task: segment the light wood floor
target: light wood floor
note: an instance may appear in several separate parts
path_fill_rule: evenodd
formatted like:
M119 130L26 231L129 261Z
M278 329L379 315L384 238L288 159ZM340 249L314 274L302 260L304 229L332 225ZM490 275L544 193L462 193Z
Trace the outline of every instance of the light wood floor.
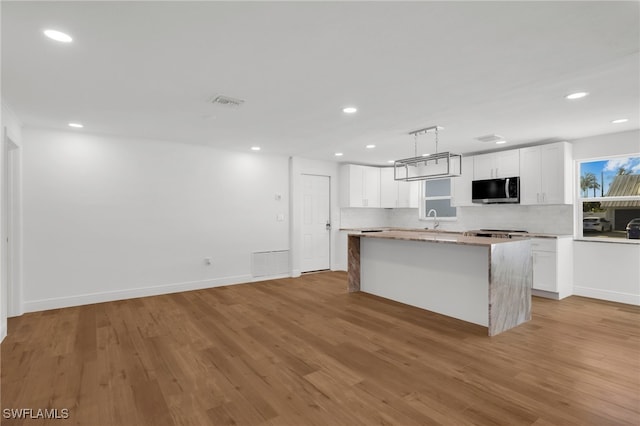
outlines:
M9 320L9 335L2 344L2 408L69 408L69 420L3 420L3 425L35 424L40 425L328 425L611 425L638 424L640 417L640 308L576 297L558 301L534 298L533 321L490 339L483 328L362 293L347 294L346 273L319 273L307 276L35 313Z

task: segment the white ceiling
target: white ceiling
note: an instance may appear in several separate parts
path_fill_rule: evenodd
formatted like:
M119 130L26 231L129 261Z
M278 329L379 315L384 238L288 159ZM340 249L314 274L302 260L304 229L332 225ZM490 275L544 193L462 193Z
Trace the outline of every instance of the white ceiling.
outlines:
M345 152L341 160L385 165L387 160L413 156L413 140L408 131L440 124L440 150L468 153L546 141L567 140L640 128L639 3L635 1L537 2L2 2L2 96L26 125L66 130L68 121L83 122L82 132L171 140L243 151L259 144L264 152L336 161L335 151ZM246 100L240 108L228 108L208 103L212 96L220 94ZM71 44L60 44L42 36L47 27L65 31L75 39ZM510 143L498 146L476 141L476 137L493 133L503 135ZM418 138L420 153L434 151L433 135ZM582 100L567 101L563 96L577 90L591 93ZM348 116L340 110L349 104L358 107L358 113ZM613 125L611 120L626 117L628 123ZM366 150L365 144L376 144L376 149Z

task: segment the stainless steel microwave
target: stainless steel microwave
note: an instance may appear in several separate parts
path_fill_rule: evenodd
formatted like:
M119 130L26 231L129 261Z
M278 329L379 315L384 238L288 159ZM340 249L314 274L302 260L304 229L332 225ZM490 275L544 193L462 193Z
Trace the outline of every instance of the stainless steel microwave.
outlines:
M520 203L520 190L519 177L504 178L481 180L476 180L472 181L472 202L480 204Z

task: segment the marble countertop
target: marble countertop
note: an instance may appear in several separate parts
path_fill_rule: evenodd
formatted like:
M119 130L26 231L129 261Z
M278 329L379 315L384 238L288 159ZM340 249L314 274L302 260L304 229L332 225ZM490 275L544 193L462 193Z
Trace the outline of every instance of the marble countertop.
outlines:
M374 231L390 232L388 231L408 232L453 235L458 235L462 236L464 232L460 231L439 230L415 228L378 227L363 227L361 228L340 228L340 231L368 233L380 233ZM573 236L568 234L567 235L531 232L525 233L516 232L512 233L509 233L509 236L519 238L573 238ZM485 239L488 237L476 237Z
M434 231L418 230L420 231L396 230L384 230L380 232L362 232L351 235L356 237L367 238L392 239L399 240L429 242L452 244L457 244L478 246L489 247L495 244L502 244L519 241L521 239L511 240L513 239L482 237L465 236L458 232Z

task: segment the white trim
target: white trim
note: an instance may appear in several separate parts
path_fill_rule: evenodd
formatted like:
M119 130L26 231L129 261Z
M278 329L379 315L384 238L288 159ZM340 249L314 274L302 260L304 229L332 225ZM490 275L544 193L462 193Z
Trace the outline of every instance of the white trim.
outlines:
M135 298L161 295L186 291L196 290L228 285L251 283L251 282L267 280L280 277L259 277L259 279L254 279L250 274L207 280L195 281L163 285L105 292L92 293L63 297L26 301L24 303L24 308L25 312L32 312L98 303Z
M271 276L267 276L253 277L251 281L252 282L258 282L272 280L279 279L290 278L290 276L287 272L286 274L280 274ZM236 283L239 284L241 283Z
M7 331L6 322L3 321L0 325L0 344L7 335Z
M618 292L606 290L578 286L574 286L573 291L573 295L580 296L621 303L635 305L640 305L640 295L635 294Z
M597 237L576 237L573 241L586 242L606 243L625 244L633 244L637 245L640 244L640 239L613 238Z
M338 263L334 265L333 266L331 269L333 271L348 271L348 268L346 264L340 263Z
M617 201L636 201L640 200L640 196L604 196L600 197L578 197L578 201L583 203L588 202L601 202L612 201L610 202Z
M540 290L532 288L531 291L532 296L540 297L555 300L560 300L559 294L555 292Z

